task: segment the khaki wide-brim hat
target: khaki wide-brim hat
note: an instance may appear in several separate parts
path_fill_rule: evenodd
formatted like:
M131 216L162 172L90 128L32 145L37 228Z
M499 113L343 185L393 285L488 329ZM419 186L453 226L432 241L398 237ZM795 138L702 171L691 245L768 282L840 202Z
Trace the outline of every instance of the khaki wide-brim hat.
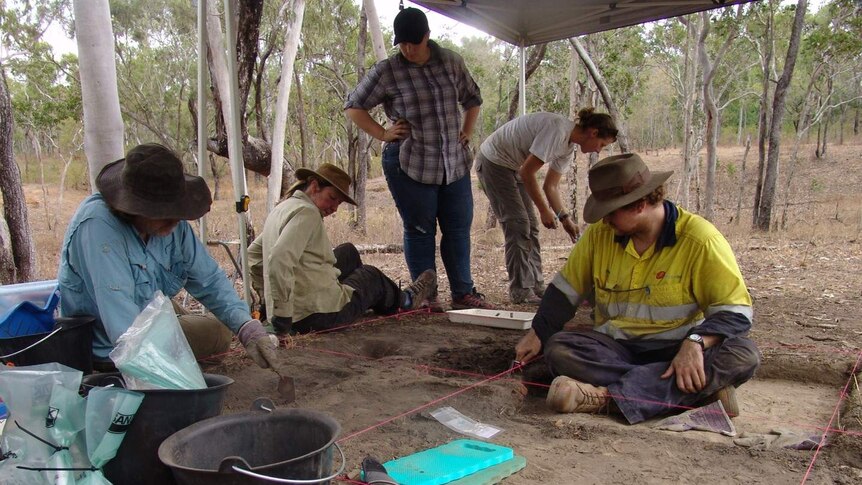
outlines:
M584 220L589 223L595 223L614 211L646 196L663 184L672 175L674 171L651 172L639 155L632 153L627 153L604 158L591 168L588 173L588 180L591 193L584 206Z
M289 194L296 190L298 186L307 181L308 177L315 176L324 179L336 189L342 196L345 202L353 205L357 205L353 198L349 194L352 181L349 175L340 168L333 164L327 163L323 163L316 171L308 168L300 168L296 170L297 182L287 190Z
M210 191L204 179L196 176L185 174L180 160L170 149L158 144L141 144L130 150L124 158L108 164L100 172L96 180L97 189L112 208L125 213L155 219L195 220L209 212L212 200Z

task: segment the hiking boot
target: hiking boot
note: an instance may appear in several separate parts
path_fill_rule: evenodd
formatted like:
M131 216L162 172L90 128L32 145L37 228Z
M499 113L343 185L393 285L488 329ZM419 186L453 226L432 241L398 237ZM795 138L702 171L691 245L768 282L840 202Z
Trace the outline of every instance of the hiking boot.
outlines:
M702 404L709 404L716 401L720 401L727 415L731 418L739 417L740 412L739 407L735 392L735 388L733 385L724 387L705 399Z
M413 283L403 291L411 295L411 305L406 309L413 310L418 309L422 304L436 293L437 287L437 276L435 270L429 269L420 274Z
M524 288L520 289L510 290L510 301L514 304L522 304L537 305L541 302L541 298L534 293L534 289L530 288Z
M558 376L552 381L546 400L548 406L556 412L565 413L596 413L607 412L611 401L610 396L606 387L599 387L577 381L565 376Z
M445 311L442 305L439 300L437 294L428 298L422 302L420 308L427 308L433 313L444 313Z
M458 310L459 309L473 309L471 308L496 310L500 308L486 301L484 295L478 292L474 287L471 293L466 294L457 299L453 299L452 304L452 309Z

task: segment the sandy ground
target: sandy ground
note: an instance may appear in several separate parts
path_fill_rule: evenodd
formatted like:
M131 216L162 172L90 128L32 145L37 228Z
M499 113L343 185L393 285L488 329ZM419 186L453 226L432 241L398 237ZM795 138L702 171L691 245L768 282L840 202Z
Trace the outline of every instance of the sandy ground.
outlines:
M445 315L420 313L385 319L371 318L348 330L291 339L281 351L297 379L297 401L291 404L275 401L281 407L316 409L333 415L342 425L340 440L347 457L347 470L354 472L367 454L386 461L464 437L436 422L427 412L449 405L473 419L505 430L489 441L511 447L527 460L527 467L504 481L513 484L626 483L862 483L862 403L855 377L862 354L862 247L859 237L862 226L862 166L862 146L831 146L828 160L802 159L794 175L785 229L766 234L750 232L751 202L755 182L753 152L744 173L739 172L742 148L722 148L716 223L732 243L755 302L756 322L751 336L763 352L763 365L754 379L738 389L742 415L733 420L738 432L765 433L778 427L826 438L824 448L814 451L775 449L757 451L735 445L730 437L696 431L678 433L653 429L651 423L629 426L612 416L555 414L546 408L539 380L541 361L522 373L532 392L525 398L515 391L522 376L509 374L514 344L523 332L450 323ZM64 203L55 211L56 189L45 198L40 187L26 187L44 277L53 277L65 222L85 193L67 191ZM473 242L473 268L477 287L493 301L505 305L506 283L500 229L484 230L486 199L477 189ZM275 374L255 367L239 348L219 364L206 367L206 371L228 375L236 381L228 391L225 413L243 412L257 396L277 398ZM327 222L334 244L346 241L387 244L400 242L400 224L382 179L369 181L369 236L350 234L341 213ZM570 246L561 233L542 230L546 281L561 267ZM210 233L228 240L235 225L229 201L219 200L214 207ZM396 280L407 281L407 271L401 254L365 255L365 262L379 267ZM678 153L666 150L644 158L655 168L678 167ZM742 224L735 215L740 185L743 190ZM221 249L213 252L228 270L230 266ZM445 273L441 271L441 295L448 295ZM586 312L579 312L574 323L586 323ZM253 215L258 228L262 223L262 214ZM505 307L529 311L530 307Z

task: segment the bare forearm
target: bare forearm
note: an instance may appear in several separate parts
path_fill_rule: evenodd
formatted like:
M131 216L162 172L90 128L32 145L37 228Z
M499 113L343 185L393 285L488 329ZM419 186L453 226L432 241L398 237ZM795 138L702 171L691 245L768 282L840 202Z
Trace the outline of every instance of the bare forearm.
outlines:
M385 132L385 129L371 117L368 111L355 108L347 108L346 114L358 127L371 136L379 140L382 140Z
M468 109L464 112L464 117L461 132L467 136L471 136L473 132L481 107L479 106L475 106Z

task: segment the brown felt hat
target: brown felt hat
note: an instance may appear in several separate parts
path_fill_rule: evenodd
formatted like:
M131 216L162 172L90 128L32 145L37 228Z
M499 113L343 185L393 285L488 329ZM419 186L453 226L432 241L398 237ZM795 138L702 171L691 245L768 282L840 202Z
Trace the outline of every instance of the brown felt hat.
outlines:
M173 151L159 144L152 143L139 145L130 150L124 158L106 165L99 174L96 180L98 190L112 208L128 214L138 215L153 219L168 219L189 220L198 219L209 211L212 201L210 190L203 178L184 173L182 163Z
M352 181L349 175L340 168L333 164L327 163L323 163L316 171L306 168L300 168L296 170L296 175L298 182L291 187L288 191L290 193L296 190L299 185L307 181L308 177L315 176L320 178L326 181L330 184L341 194L345 201L353 205L358 205L349 194Z
M588 173L588 181L591 193L584 206L584 220L589 223L595 223L615 210L625 206L646 196L666 181L674 171L651 172L639 155L632 153L627 153L604 158L591 168Z

